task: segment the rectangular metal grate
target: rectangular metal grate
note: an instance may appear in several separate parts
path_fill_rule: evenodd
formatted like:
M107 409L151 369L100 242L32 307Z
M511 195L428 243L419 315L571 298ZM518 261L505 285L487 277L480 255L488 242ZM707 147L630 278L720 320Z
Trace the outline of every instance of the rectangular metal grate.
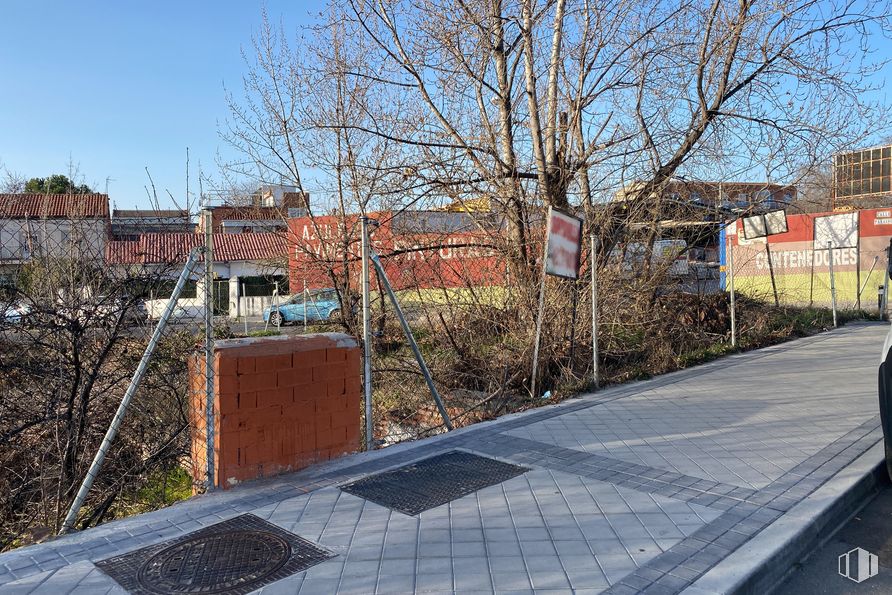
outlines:
M364 478L341 487L346 492L409 515L415 515L470 494L486 487L498 484L524 473L530 469L461 451L452 451L432 457L389 471Z
M250 514L245 514L168 541L97 562L96 566L132 594L139 595L209 593L246 594L259 588L311 567L336 555L300 537Z

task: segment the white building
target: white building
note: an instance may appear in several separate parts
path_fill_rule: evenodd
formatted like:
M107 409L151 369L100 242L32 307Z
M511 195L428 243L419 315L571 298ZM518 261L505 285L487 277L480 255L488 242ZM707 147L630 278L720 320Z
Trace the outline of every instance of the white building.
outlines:
M0 194L0 283L13 284L21 266L36 258L46 257L61 258L73 256L83 259L101 261L105 252L109 229L109 202L106 194L54 195L36 194Z

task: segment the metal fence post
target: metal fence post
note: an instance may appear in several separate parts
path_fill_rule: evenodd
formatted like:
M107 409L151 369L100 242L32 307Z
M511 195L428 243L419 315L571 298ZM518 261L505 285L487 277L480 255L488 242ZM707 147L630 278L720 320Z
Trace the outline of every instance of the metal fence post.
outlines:
M307 314L307 302L309 295L307 287L307 282L305 279L303 282L303 290L302 294L303 300L303 330L305 334L308 329Z
M833 261L832 242L827 242L829 261L828 259L830 281L831 301L833 320L833 326L837 328L837 314L836 297Z
M890 266L892 266L892 240L891 238L886 251L887 261L884 273L884 277L883 290L880 311L880 320L886 320L886 312L888 304L888 300L890 277Z
M59 534L68 533L74 526L79 512L82 507L123 420L130 403L141 382L143 376L182 291L191 274L199 252L204 249L200 247L191 251L169 299L162 313L141 359L134 373L122 399L87 473L65 518Z
M245 336L247 337L249 333L248 328L247 314L248 306L248 302L246 292L246 283L242 283L242 298L240 298L240 301L244 301L244 324Z
M361 219L361 260L362 310L363 334L363 378L365 419L366 449L371 451L374 447L374 427L372 413L372 370L371 353L372 347L371 328L370 295L369 285L370 279L369 263L370 243L368 229L369 219L363 215Z
M728 273L730 300L731 343L732 348L737 346L736 304L736 299L734 283L733 240L728 236L727 248L728 260Z
M275 308L277 313L279 314L276 319L276 328L278 333L281 333L281 328L282 318L279 301L279 286L278 282L275 282L274 292L275 300Z
M590 239L591 248L590 249L591 255L590 259L591 279L592 323L593 372L593 382L595 389L599 389L599 367L598 344L598 300L597 277L597 257L598 239L595 234L591 234Z
M204 349L205 353L206 425L206 462L207 490L213 490L215 485L214 454L214 380L213 357L214 340L213 317L213 285L214 281L213 254L213 228L212 209L206 206L204 210L205 222L205 244L204 248L205 270L205 338Z
M532 363L530 390L532 398L536 399L537 387L538 365L542 325L542 320L544 316L544 305L546 286L546 265L548 249L548 238L546 233L541 264L542 268L538 298L538 305L535 329Z

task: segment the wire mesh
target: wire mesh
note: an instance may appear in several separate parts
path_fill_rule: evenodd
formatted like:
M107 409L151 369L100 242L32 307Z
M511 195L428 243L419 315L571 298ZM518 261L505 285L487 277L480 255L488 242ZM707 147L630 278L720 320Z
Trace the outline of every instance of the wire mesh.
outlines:
M16 547L57 533L136 369L193 243L162 253L148 254L133 240L115 240L109 230L108 199L104 195L60 196L23 195L4 196L0 209L0 401L0 520L0 549ZM156 349L75 525L77 529L113 518L164 506L205 487L193 468L198 454L190 448L192 434L203 422L203 410L195 407L187 361L199 353L204 332L203 271L195 268Z
M109 229L107 196L20 198L0 203L0 458L0 550L15 547L56 533L134 372L190 251L204 241L202 233L136 233L119 239ZM529 394L542 246L541 225L529 222L522 252L504 220L490 213L376 212L371 241L451 420L458 427L550 402L592 387L591 256L584 241L579 280L547 277L537 394ZM192 273L80 516L78 528L162 506L206 488L206 392L202 346L206 327L204 284L213 285L213 338L340 331L361 337L359 215L292 218L276 233L214 234L215 265L208 282L201 262ZM730 319L726 295L718 289L718 247L692 245L680 240L660 241L644 227L621 242L611 242L598 257L600 377L610 384L682 367L729 343ZM370 300L374 444L374 448L445 431L445 425L381 282L372 268ZM738 327L743 338L764 326L773 291L765 271L771 261L780 304L823 304L830 282L819 250L768 254L763 244L735 245L735 277L739 298ZM857 288L863 287L862 306L872 302L885 274L885 241L861 240L856 257L839 252L837 296L841 309L857 306ZM879 261L871 274L852 266L852 258L866 262ZM585 234L598 226L589 220Z

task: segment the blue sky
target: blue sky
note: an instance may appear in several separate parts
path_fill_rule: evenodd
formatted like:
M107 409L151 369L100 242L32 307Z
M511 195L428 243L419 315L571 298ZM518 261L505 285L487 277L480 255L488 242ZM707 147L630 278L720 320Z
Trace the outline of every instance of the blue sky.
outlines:
M276 0L209 1L103 2L84 0L76 2L2 2L3 30L0 39L0 165L29 177L67 172L70 158L78 167L84 181L102 193L106 187L118 208L147 207L145 166L149 168L160 195L165 187L180 199L185 190L185 149L190 148L192 173L197 172L199 160L206 173L216 172L215 153L226 150L216 132L227 116L223 86L239 92L245 68L240 49L250 47L252 31L258 30L264 3L273 21L282 16L289 29L310 21L311 3ZM193 177L191 190L197 190L197 178Z
M99 192L107 189L117 208L148 207L146 166L153 176L163 206L169 206L165 188L181 200L185 191L185 150L191 148L192 191L196 193L199 162L206 174L216 177L218 150L226 159L228 148L218 137L218 128L228 117L223 85L239 94L245 66L241 53L261 23L261 8L265 5L272 21L282 19L290 33L312 20L311 13L319 10L321 3L283 0L249 0L122 2L87 0L65 2L0 0L4 26L0 38L0 166L28 177L68 172L69 160L75 164L83 180ZM876 39L880 57L892 57L888 40ZM890 79L892 67L887 67L878 79ZM884 88L877 94L880 101L887 101Z

